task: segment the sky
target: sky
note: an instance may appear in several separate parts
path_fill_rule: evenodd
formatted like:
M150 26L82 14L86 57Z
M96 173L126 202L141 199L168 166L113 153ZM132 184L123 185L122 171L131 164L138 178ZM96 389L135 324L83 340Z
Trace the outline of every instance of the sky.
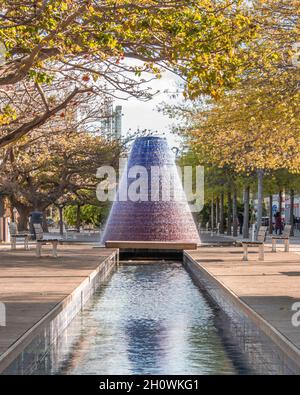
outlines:
M152 81L146 86L150 86L153 90L155 92L159 90L161 92L156 95L150 101L144 102L134 98L131 98L127 100L116 100L114 104L117 105L122 105L123 112L122 125L122 134L126 136L126 133L130 130L135 133L138 129L142 130L147 129L156 134L163 135L167 138L170 146L172 147L180 145L180 138L172 133L170 132L171 126L179 122L175 119L172 119L157 110L157 107L161 107L161 102L174 103L178 102L180 99L171 99L169 94L165 92L167 90L171 93L176 91L179 80L179 78L170 72L165 72L161 79Z

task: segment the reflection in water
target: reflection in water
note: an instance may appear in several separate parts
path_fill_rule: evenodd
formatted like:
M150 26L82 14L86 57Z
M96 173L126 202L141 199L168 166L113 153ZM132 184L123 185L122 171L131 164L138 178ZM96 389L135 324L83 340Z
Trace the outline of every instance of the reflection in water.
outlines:
M119 268L107 285L103 286L93 298L92 302L74 320L51 350L36 372L50 374L229 374L246 373L246 369L234 346L225 346L215 325L215 312L208 303L180 264L166 264L124 266Z
M161 343L164 331L164 327L154 320L148 319L138 320L140 319L134 319L126 323L125 330L128 340L127 349L128 359L130 363L132 371L138 374L143 374L146 365L149 371L155 371L157 366L159 365L163 355L162 351ZM144 364L140 364L142 360Z

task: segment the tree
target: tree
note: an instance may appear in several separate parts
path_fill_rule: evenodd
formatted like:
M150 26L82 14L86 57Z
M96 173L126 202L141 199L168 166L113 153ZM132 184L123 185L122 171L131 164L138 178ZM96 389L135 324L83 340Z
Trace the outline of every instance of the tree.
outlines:
M229 169L233 177L239 175L246 180L245 187L245 208L244 217L248 219L249 197L249 181L256 173L258 189L258 208L257 223L261 224L263 201L263 178L265 174L284 168L296 173L300 171L300 157L299 153L300 131L299 55L293 51L292 44L300 41L300 12L299 1L258 0L251 3L251 10L257 30L255 39L248 43L249 52L248 65L238 84L217 101L202 96L190 106L186 105L174 108L166 107L165 112L186 117L190 120L184 131L190 145L200 163L222 170ZM229 194L227 201L231 201Z
M263 178L264 172L285 168L293 172L300 172L300 153L299 149L300 137L300 95L297 85L299 69L291 66L291 71L279 74L277 78L267 80L250 78L242 83L237 89L206 109L199 112L196 118L196 125L193 132L187 132L191 137L191 143L195 150L199 150L209 157L211 162L220 167L229 166L237 173L248 173L257 172L258 182L258 226L262 217Z
M72 129L79 129L92 130L93 126L103 118L107 117L105 103L109 98L99 90L97 92L83 83L80 89L75 88L69 78L52 81L52 84L43 86L36 82L28 81L24 81L14 85L8 89L0 91L0 107L7 109L6 122L0 122L0 149L8 144L7 142L15 142L27 134L33 129L40 131L35 136L35 138L42 135L41 131L46 131L50 129L56 131L58 123L60 125L60 129L64 128L68 130Z
M27 138L16 146L8 150L0 171L0 180L1 192L8 196L13 206L17 208L20 215L20 228L26 228L29 211L35 210L44 211L50 205L55 203L67 195L69 200L74 199L82 199L83 194L95 194L97 182L96 171L101 164L110 165L115 165L118 159L120 148L116 142L109 142L100 137L84 132L64 132L55 134L43 132L41 137L37 136L31 140Z
M231 222L235 223L234 232L235 234L237 231L237 225L238 221L237 216L237 197L238 183L237 174L234 174L229 167L219 168L209 161L209 158L204 156L202 151L189 150L189 151L183 153L180 159L180 166L191 166L200 165L204 166L204 177L205 181L204 185L205 191L205 204L210 206L210 221L213 228L214 224L219 222L219 229L220 233L224 234L225 216L225 197L226 195L227 213L227 229L228 233L231 233ZM205 208L199 215L206 218L207 214ZM231 194L234 198L234 204L232 204Z
M221 0L217 2L211 2L204 0L185 1L155 0L120 1L110 0L101 1L95 0L51 0L45 1L29 0L21 3L8 1L0 1L0 37L6 45L6 62L0 66L0 86L4 86L4 91L11 90L14 85L30 80L35 84L45 108L43 114L33 117L25 122L14 127L14 106L2 106L2 123L6 125L0 138L0 147L4 147L42 125L50 118L66 107L81 93L101 91L115 95L122 93L127 97L133 95L142 99L148 99L152 96L148 91L141 88L145 74L158 77L164 69L170 69L183 77L186 94L193 97L203 93L218 97L227 89L235 85L245 68L249 56L247 45L255 34L255 26L242 0ZM54 80L69 81L70 88L67 95L59 98L56 104L47 106L47 94L43 94L46 85L52 85Z

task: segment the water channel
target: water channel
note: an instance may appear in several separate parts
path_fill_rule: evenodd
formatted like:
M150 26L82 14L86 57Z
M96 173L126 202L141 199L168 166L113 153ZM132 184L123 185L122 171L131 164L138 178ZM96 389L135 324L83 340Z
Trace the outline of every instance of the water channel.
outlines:
M224 339L222 335L224 328L220 327L217 310L208 301L192 280L181 264L175 262L140 265L124 265L119 267L108 282L99 289L82 311L75 318L49 351L45 358L34 373L39 374L151 374L247 374L249 370L237 347ZM223 320L222 325L227 325Z

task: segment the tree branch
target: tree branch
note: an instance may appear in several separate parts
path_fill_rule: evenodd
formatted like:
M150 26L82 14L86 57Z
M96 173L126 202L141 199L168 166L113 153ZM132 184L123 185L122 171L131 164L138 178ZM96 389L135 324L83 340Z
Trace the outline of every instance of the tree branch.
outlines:
M2 148L9 144L10 144L16 141L27 134L34 129L41 126L51 117L56 114L67 106L72 99L79 93L91 92L91 88L88 89L80 90L77 88L75 88L72 93L67 96L64 101L54 108L45 112L43 115L39 116L15 129L15 130L0 138L0 148Z

